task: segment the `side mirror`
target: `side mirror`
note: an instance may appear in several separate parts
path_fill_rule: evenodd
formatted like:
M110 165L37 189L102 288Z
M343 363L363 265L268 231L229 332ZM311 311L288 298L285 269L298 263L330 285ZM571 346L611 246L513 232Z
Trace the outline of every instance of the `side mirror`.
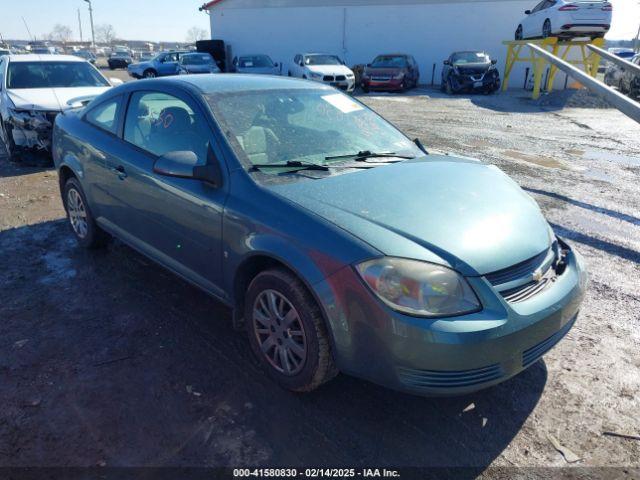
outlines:
M371 64L369 63L370 64L366 64L367 69L368 68L371 68Z
M525 10L525 12L523 12L527 15L530 15L531 14L531 10Z
M114 77L111 77L108 79L112 86L116 87L117 86L124 84L124 81L118 78Z
M497 63L497 59L492 59L491 62L491 64L496 65Z
M154 172L164 176L199 180L207 183L215 187L220 187L222 184L222 175L215 155L209 146L208 161L206 165L197 165L198 157L193 151L179 151L169 152L159 158L154 165Z
M444 60L444 65L449 65L449 66L451 65L451 61L449 60Z

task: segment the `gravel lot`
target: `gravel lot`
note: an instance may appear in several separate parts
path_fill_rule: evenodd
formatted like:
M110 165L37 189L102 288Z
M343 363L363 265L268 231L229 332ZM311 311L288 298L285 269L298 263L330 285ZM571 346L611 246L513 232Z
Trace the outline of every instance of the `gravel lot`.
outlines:
M547 438L551 435L581 458L572 466L640 466L640 441L602 435L604 431L640 435L640 191L640 126L613 109L553 109L535 104L518 91L506 95L446 97L425 88L406 95L362 96L364 101L433 150L475 157L503 168L537 199L555 230L569 240L586 258L592 281L577 325L560 345L525 373L497 387L469 396L446 399L427 399L400 394L343 375L309 396L283 392L263 376L252 359L244 336L231 330L230 311L116 241L104 251L88 252L77 248L64 222L55 173L49 169L18 166L0 157L0 406L0 466L125 466L136 465L170 466L469 466L469 477L490 467L561 467L569 465ZM501 470L487 470L485 477L501 477Z

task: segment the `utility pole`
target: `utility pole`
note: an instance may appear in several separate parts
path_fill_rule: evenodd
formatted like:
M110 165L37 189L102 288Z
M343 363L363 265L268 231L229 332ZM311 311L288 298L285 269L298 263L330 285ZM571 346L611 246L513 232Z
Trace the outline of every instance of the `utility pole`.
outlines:
M25 21L24 17L21 17L22 19L29 36L29 39L30 37L32 41L36 39L32 36L32 35L27 24L26 19Z
M83 40L82 26L81 19L80 8L77 9L78 22L79 30L80 41L82 44Z
M89 5L90 21L91 26L92 42L92 47L95 47L95 36L93 18L92 11L92 4L91 0L83 0Z

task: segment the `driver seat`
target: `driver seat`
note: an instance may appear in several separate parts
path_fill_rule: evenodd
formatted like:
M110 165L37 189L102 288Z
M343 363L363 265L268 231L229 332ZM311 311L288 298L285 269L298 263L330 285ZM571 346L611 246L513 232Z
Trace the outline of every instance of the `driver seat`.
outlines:
M271 129L258 126L252 126L244 135L238 138L239 142L252 164L270 163L271 157L278 143L278 139Z

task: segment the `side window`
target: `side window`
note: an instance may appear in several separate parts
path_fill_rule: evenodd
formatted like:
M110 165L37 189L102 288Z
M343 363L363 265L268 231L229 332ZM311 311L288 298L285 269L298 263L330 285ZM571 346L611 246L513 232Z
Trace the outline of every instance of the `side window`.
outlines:
M197 154L200 163L204 164L206 160L208 142L210 137L209 130L204 119L194 113L193 109L185 102L178 98L162 92L136 92L131 97L125 118L124 139L128 142L156 156L161 156L167 153L177 151L191 151Z
M534 13L538 12L544 8L544 4L546 3L546 0L545 0L536 5L534 9L533 8L532 13Z
M3 89L4 87L4 76L5 62L3 58L1 61L0 59L0 89Z
M85 116L85 120L89 123L97 127L113 134L117 134L117 123L118 113L121 97L117 97L106 101L88 111Z

